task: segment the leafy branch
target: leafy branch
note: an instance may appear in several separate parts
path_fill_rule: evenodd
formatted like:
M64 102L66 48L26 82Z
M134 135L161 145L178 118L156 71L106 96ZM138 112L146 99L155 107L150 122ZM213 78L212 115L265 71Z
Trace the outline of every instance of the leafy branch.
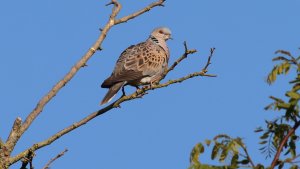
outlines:
M300 95L299 91L300 89L300 56L294 57L290 52L283 50L279 50L274 53L281 55L274 58L273 61L280 62L273 67L272 71L268 74L267 81L269 84L273 84L276 80L278 75L287 75L291 70L295 70L296 74L293 80L288 83L292 84L292 88L285 93L288 101L272 96L269 97L273 102L265 107L265 110L281 111L285 112L280 117L270 121L265 121L266 126L257 128L254 132L262 133L259 144L263 145L260 149L262 153L266 153L266 158L273 158L269 167L266 167L261 164L255 164L252 160L241 138L232 138L224 134L218 135L212 140L207 140L205 145L209 146L212 142L214 145L211 154L211 159L213 160L217 159L221 162L227 161L231 161L230 164L218 166L214 166L200 163L198 156L204 152L204 147L202 143L198 143L193 149L190 156L191 162L190 169L211 168L218 168L222 167L229 168L248 167L256 169L265 169L263 168L273 169L277 167L281 169L287 164L291 165L291 169L299 168L296 159L300 157L300 154L297 154L296 149L297 151L296 142L300 139L296 132L300 125L299 105Z

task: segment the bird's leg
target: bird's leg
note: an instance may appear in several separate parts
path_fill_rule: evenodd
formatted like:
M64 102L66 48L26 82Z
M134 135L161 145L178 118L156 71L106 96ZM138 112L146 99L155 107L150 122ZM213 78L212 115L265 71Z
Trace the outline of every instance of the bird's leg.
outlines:
M126 96L125 89L124 87L126 86L122 86L122 96Z
M144 91L148 88L144 88L147 86L142 86L144 87L140 88L137 86L135 86L137 90L136 89L136 94L138 98L142 98L143 95L148 94L147 92Z

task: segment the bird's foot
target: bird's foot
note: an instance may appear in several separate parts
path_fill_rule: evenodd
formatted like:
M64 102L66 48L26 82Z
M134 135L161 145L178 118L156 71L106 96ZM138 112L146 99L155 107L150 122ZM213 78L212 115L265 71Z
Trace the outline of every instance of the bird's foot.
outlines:
M150 90L153 90L153 86L155 86L159 84L158 82L150 82L150 84L146 87Z

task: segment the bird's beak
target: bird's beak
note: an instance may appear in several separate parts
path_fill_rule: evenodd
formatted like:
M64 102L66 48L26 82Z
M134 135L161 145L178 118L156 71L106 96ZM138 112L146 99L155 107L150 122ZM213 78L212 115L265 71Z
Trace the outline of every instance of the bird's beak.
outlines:
M170 36L169 39L171 40L175 40Z

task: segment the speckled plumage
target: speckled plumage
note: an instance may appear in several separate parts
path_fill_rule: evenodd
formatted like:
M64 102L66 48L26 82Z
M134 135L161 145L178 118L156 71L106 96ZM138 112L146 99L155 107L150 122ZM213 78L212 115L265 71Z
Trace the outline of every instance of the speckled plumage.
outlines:
M108 92L104 98L101 103L102 104L109 102L115 94L119 91L121 87L128 84L134 86L138 86L143 84L147 84L157 82L168 66L169 54L169 50L166 44L166 40L170 39L171 31L167 28L161 27L155 29L151 34L149 38L144 42L129 47L124 51L121 54L117 62L113 72L110 77L103 82L101 86L103 88L110 88Z

